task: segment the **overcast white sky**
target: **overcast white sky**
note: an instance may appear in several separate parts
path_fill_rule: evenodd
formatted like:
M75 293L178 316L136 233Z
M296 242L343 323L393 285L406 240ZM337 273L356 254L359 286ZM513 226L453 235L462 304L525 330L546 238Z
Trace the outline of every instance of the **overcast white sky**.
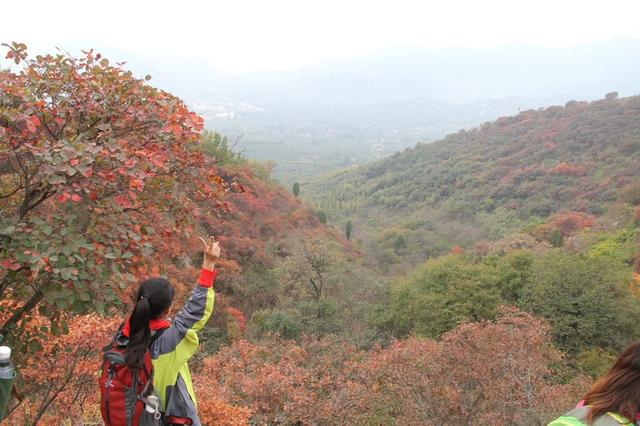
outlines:
M1 7L0 41L23 41L36 50L52 50L54 46L66 47L101 45L134 53L164 54L171 57L203 57L215 67L230 72L243 72L295 68L329 59L357 56L388 47L401 45L437 47L489 47L514 43L552 47L563 47L620 37L640 38L640 0L425 0L421 1L399 0L382 1L338 0L308 1L304 0L148 1L137 0L73 1L20 1L3 1Z

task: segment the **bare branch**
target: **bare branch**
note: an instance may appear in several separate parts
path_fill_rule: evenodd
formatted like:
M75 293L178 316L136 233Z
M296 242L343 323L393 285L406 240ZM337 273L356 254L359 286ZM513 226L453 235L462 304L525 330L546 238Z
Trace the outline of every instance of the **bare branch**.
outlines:
M20 308L3 324L2 329L0 329L0 333L2 336L6 336L10 328L19 322L25 314L31 311L40 301L44 296L43 292L39 290L34 293L26 303Z

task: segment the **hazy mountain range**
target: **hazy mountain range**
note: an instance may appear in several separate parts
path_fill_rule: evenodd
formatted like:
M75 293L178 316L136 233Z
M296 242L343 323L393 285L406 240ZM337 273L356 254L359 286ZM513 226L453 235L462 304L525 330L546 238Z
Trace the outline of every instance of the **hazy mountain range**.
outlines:
M100 51L112 60L124 60L137 75L153 75L151 83L180 96L193 108L205 117L208 127L228 135L233 140L243 135L236 147L249 157L277 162L275 175L285 183L340 167L372 161L419 142L430 142L460 129L473 127L501 116L516 114L521 110L563 104L569 100L590 100L601 98L606 92L617 91L623 96L640 94L640 40L617 39L605 42L569 48L545 48L514 45L488 49L461 49L396 48L357 58L326 61L317 65L289 71L229 75L213 69L204 59L176 59L169 56L131 54L98 47Z
M402 48L390 49L360 58L336 60L292 71L255 73L229 76L207 68L206 64L198 61L183 62L165 61L144 64L144 69L151 70L158 84L169 88L187 98L200 98L203 94L271 104L281 102L295 102L324 104L361 105L420 99L428 99L457 104L480 100L517 96L525 98L545 98L559 96L598 98L608 91L618 90L621 95L632 95L640 92L640 82L637 78L640 67L640 40L619 39L601 43L569 48L556 49L513 45L490 49L446 49Z

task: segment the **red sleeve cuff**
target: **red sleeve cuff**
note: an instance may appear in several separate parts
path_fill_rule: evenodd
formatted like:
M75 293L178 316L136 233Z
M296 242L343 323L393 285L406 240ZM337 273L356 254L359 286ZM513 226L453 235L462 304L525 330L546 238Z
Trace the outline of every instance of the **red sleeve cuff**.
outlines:
M208 288L212 287L214 283L216 275L217 275L217 270L208 270L203 268L200 270L200 274L198 279L198 283L202 286Z

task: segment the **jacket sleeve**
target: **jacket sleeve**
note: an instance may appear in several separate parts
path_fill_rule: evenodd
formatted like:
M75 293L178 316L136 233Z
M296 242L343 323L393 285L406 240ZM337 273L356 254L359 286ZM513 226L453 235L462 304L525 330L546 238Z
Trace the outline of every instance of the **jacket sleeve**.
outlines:
M171 327L163 332L157 343L158 355L166 359L168 357L172 358L172 364L178 367L188 361L198 348L199 341L197 333L206 323L212 314L215 296L213 285L217 271L202 269L196 286L186 304L174 319Z

